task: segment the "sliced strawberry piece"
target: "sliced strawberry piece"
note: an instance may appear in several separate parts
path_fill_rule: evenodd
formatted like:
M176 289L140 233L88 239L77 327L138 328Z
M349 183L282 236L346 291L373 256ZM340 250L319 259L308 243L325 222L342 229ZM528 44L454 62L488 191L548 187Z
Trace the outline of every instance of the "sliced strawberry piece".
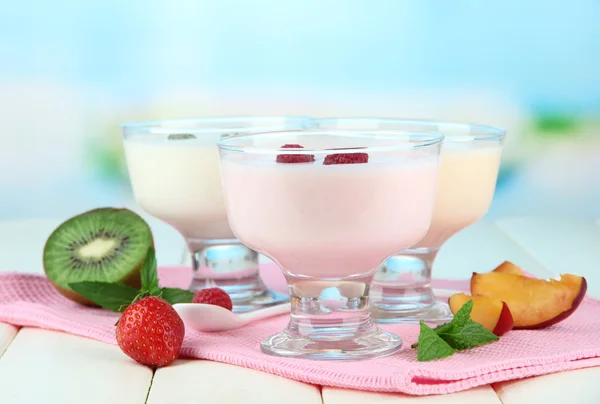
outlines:
M346 164L355 164L368 163L369 158L367 153L343 153L345 154L339 153L341 154L331 154L327 155L324 161L323 165Z
M276 162L281 163L300 163L311 162L315 161L314 155L304 154L279 154L276 158ZM280 147L283 148L303 148L303 146L296 144L286 144Z

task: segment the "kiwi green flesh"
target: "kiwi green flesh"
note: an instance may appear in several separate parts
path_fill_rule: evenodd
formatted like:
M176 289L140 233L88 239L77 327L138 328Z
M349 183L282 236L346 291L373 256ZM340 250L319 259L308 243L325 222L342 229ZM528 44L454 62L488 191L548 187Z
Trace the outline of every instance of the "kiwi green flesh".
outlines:
M139 284L139 271L149 249L153 244L152 232L146 222L138 215L128 209L99 208L76 216L61 224L50 236L44 248L43 261L47 277L66 296L74 293L69 286L69 283L84 281L121 282L131 284Z

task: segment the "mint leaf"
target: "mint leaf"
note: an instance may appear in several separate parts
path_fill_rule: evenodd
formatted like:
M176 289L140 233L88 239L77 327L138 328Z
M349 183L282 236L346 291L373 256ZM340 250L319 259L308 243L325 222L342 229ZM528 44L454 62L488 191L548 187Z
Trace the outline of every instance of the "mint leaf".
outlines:
M439 326L434 329L435 333L455 349L460 350L468 349L480 346L499 340L497 336L490 331L486 329L480 324L470 319L470 315L473 305L473 300L470 300L464 304L454 316L451 322Z
M139 290L127 285L119 283L98 282L86 281L84 282L77 282L68 284L72 290L89 300L108 310L119 312L121 307L125 307L132 303L139 294Z
M160 290L162 298L171 304L182 303L191 303L195 294L192 291L175 288L161 288Z
M450 322L443 324L437 326L434 330L438 335L442 335L451 334L456 332L462 328L467 322L471 321L470 316L472 310L473 302L472 300L464 304L454 316Z
M460 333L462 328L469 322L473 320L470 319L470 314L472 310L473 305L473 301L471 300L462 306L459 310L454 316L451 322L439 325L435 329L434 327L434 332L448 342L447 337L449 335L454 335Z
M142 292L148 292L152 295L158 294L160 289L159 288L157 272L157 264L154 247L150 247L148 251L147 255L143 263L141 271L141 276Z
M467 322L471 321L470 316L472 310L473 304L473 300L470 300L462 306L454 316L450 324L451 324L455 327L463 327Z
M420 333L418 343L417 360L421 362L444 358L452 355L456 352L450 345L436 334L434 330L429 327L421 319L420 324Z
M494 342L499 340L499 337L494 334L475 321L471 320L470 315L474 302L470 300L462 306L456 314L451 322L439 325L434 329L427 327L422 320L421 331L418 342L410 346L419 349L417 356L419 357L422 346L422 336L429 338L430 344L433 339L430 334L434 334L453 350L462 350L474 348ZM432 354L423 354L426 359ZM427 335L423 336L424 332Z
M455 326L452 322L452 321L447 323L439 325L435 328L433 330L436 334L452 332L455 328Z
M436 334L450 345L453 349L461 350L473 348L487 344L499 340L499 337L494 334L490 331L486 329L480 324L472 320L470 320L462 327L455 327Z

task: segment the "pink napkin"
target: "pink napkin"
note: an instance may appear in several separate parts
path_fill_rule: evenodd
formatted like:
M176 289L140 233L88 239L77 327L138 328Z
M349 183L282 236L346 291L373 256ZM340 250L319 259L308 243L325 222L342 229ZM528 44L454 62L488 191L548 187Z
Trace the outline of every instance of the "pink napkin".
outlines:
M313 384L382 392L399 392L416 395L451 393L490 383L567 370L600 365L600 300L586 298L578 310L565 321L543 330L529 331L511 331L494 344L467 351L457 352L454 356L437 361L417 362L416 352L409 346L418 339L418 326L381 326L400 335L404 341L404 347L399 353L385 358L356 362L328 362L281 358L263 354L259 347L260 339L284 329L289 316L283 315L251 324L241 329L219 333L203 333L187 330L182 353L183 357L201 358L250 368ZM114 324L119 315L102 309L83 307L60 296L43 276L6 273L0 275L0 322L58 330L116 344ZM189 268L158 268L162 286L186 287L190 278ZM261 270L266 283L275 290L286 292L285 283L279 270L273 265L265 265ZM449 289L466 289L469 283L462 281L438 281L434 286Z

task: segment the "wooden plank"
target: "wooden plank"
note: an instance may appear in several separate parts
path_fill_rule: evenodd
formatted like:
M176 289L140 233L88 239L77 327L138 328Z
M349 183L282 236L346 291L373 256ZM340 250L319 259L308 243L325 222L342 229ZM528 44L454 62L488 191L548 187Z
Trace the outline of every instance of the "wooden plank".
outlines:
M494 391L489 385L480 387L461 392L445 395L421 396L411 396L400 394L381 393L365 392L343 389L324 387L322 391L323 404L401 404L405 403L426 404L499 404L502 403Z
M0 403L21 404L39 403L54 404L71 403L102 404L144 404L153 374L152 370L136 363L123 354L118 347L93 340L63 333L33 328L23 328L18 333L0 361Z
M591 220L585 220L573 218L510 218L496 221L497 226L539 262L554 274L567 273L579 274L585 276L588 282L588 295L600 298L600 271L597 271L597 266L600 261L600 228Z
M469 279L473 272L483 272L491 270L504 261L509 260L534 274L541 276L552 276L545 267L497 227L495 223L490 221L480 221L458 233L446 242L440 251L433 267L433 277L447 279Z
M494 384L494 388L504 404L539 403L559 403L596 404L600 402L600 367L595 367L564 372L529 378L517 381L513 381Z
M11 325L3 323L0 323L0 357L1 357L18 332L17 328Z
M200 360L178 360L174 365L156 370L147 404L166 404L175 403L179 404L196 403L210 404L233 403L256 404L321 404L321 399L318 387L298 382L255 370L215 362Z

